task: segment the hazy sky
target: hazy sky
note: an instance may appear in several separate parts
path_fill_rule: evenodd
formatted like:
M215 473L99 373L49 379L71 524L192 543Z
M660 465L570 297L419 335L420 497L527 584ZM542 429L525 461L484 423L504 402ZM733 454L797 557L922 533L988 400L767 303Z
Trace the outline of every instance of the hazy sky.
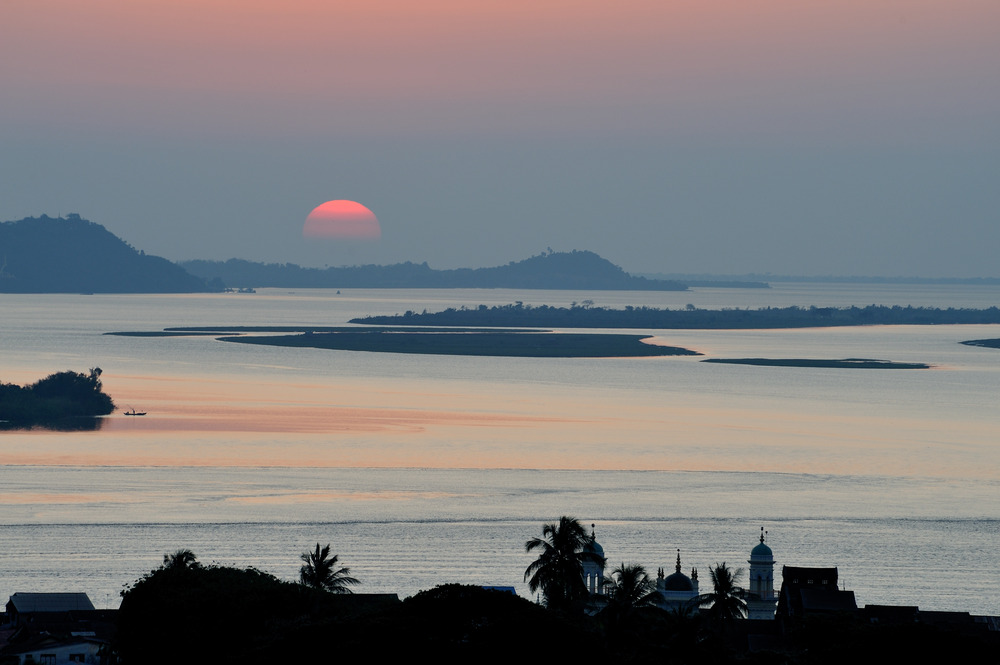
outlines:
M0 5L0 220L78 212L148 252L174 259L234 257L312 265L425 261L436 267L496 265L551 249L591 249L633 272L678 272L959 276L1000 276L1000 3L995 0L321 0L1 0ZM352 242L302 238L302 223L312 208L332 198L357 200L373 210L381 222L381 241Z

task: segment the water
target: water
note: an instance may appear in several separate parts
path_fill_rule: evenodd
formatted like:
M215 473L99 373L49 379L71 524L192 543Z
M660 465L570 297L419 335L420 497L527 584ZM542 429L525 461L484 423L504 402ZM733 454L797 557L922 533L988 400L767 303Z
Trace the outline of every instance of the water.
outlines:
M105 389L122 405L150 412L145 418L108 417L99 432L0 432L0 597L19 591L85 590L99 606L116 606L121 587L157 565L165 552L189 547L205 562L257 567L286 579L296 578L299 553L327 541L368 591L410 594L443 582L513 585L525 596L523 542L565 513L593 524L610 560L670 568L679 547L686 570L723 561L744 566L760 526L766 527L779 565L835 565L860 602L914 604L930 609L1000 614L1000 600L981 591L1000 583L1000 473L998 388L1000 352L957 344L964 339L1000 337L1000 326L881 327L760 331L650 331L664 342L719 357L866 357L931 363L932 371L882 371L752 367L700 363L698 358L608 359L535 359L414 356L235 345L204 338L132 338L101 335L110 330L152 330L175 325L340 325L356 315L515 302L562 305L591 298L598 305L733 307L875 304L986 307L1000 302L997 286L782 285L770 290L698 290L686 293L522 292L500 290L328 291L265 290L255 295L135 296L0 296L0 380L23 383L62 369L104 368Z

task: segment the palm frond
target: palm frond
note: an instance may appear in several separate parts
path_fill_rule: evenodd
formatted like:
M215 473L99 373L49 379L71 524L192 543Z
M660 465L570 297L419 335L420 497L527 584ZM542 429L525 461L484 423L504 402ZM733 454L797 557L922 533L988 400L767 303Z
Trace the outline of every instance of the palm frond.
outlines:
M585 597L587 592L583 579L583 562L595 560L603 564L602 558L586 550L592 539L578 520L563 515L557 523L544 524L542 528L542 538L535 537L525 543L526 552L539 551L538 557L525 569L524 578L533 594L541 590L547 606L552 607L566 608Z
M314 551L303 553L300 557L304 563L300 568L300 583L304 585L334 593L352 593L348 587L360 584L359 580L350 576L350 570L346 567L337 568L338 555L330 556L330 544L322 548L318 542Z

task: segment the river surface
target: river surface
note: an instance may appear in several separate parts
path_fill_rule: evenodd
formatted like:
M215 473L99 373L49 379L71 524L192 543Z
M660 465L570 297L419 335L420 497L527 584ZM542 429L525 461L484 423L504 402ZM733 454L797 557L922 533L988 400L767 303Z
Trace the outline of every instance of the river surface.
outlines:
M564 514L593 525L610 563L633 562L670 571L679 548L685 572L723 562L743 567L763 525L779 566L838 566L842 584L855 592L859 604L887 603L1000 615L1000 398L1000 351L961 345L962 340L1000 337L1000 326L892 326L762 331L605 331L649 333L657 342L697 350L705 356L622 359L534 359L406 355L229 344L207 337L151 338L105 336L103 332L214 325L342 325L354 316L512 303L563 305L592 299L597 306L719 307L886 305L985 307L1000 304L1000 286L777 284L770 290L698 289L683 293L474 290L261 290L255 295L0 295L0 381L26 384L55 371L101 366L105 389L120 407L149 412L139 419L115 413L90 432L0 431L0 599L19 591L85 591L98 607L117 606L122 587L158 565L164 553L190 547L204 563L257 567L285 579L296 579L300 553L327 542L368 591L406 595L447 582L514 586L526 597L524 542ZM701 363L702 357L867 358L931 364L930 370L815 369Z

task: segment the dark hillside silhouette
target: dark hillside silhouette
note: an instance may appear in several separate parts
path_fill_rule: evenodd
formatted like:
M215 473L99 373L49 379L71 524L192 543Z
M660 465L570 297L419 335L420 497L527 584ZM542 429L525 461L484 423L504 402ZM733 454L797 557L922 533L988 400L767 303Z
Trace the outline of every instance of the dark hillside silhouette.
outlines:
M229 286L299 288L477 288L572 289L662 291L687 290L681 282L649 279L630 275L609 261L590 251L548 252L502 266L473 269L434 270L427 265L408 262L386 266L373 265L319 269L302 267L295 264L264 264L235 259L224 262L198 260L180 263L191 273L207 280L217 279Z
M98 224L86 220L75 214L70 214L65 218L51 218L45 215L13 222L0 223L0 292L11 293L172 293L203 292L211 290L203 280L190 274L177 265L163 258L146 254L132 247Z

